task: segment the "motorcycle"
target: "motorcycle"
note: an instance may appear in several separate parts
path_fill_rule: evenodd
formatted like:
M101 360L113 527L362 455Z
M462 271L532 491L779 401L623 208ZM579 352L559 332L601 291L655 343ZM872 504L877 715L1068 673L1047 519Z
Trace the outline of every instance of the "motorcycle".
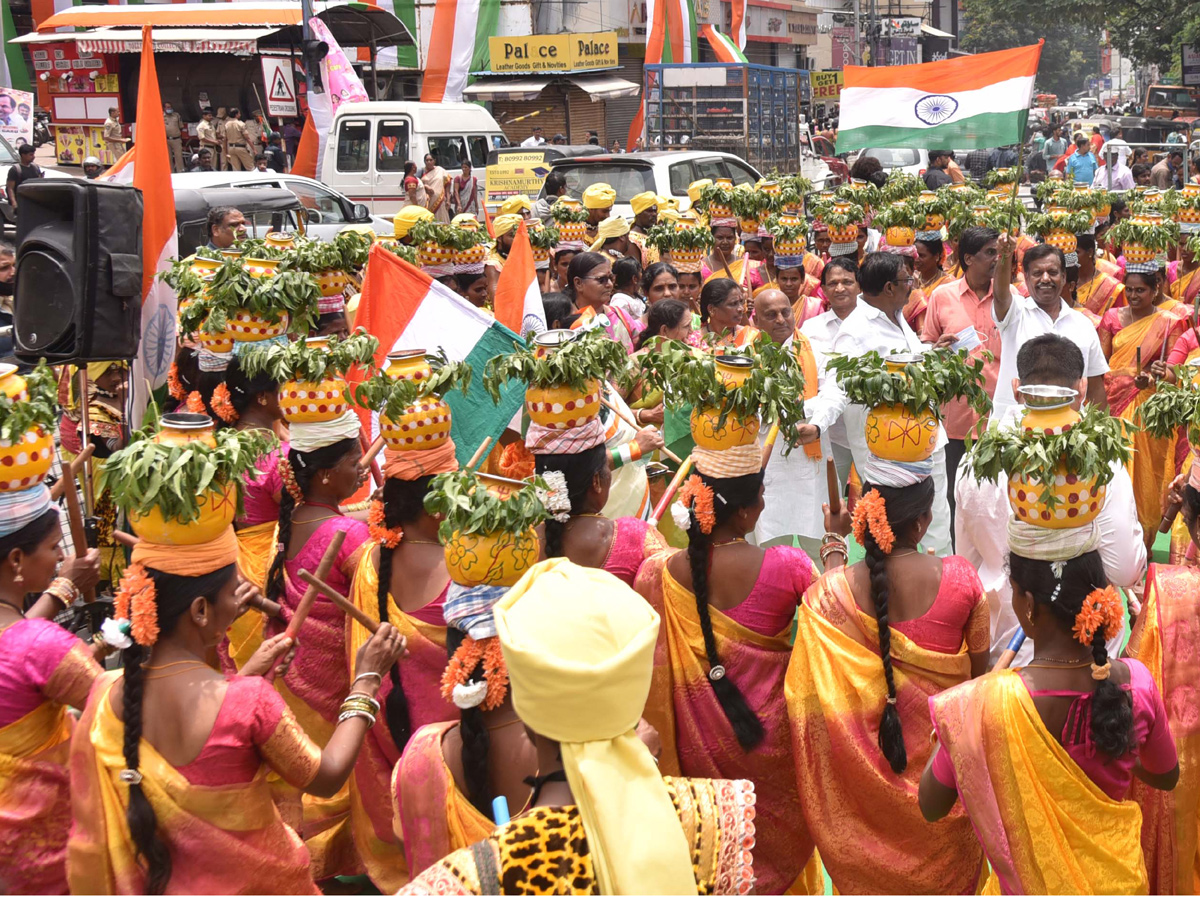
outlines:
M54 142L54 138L51 131L50 125L51 117L48 111L38 106L34 113L33 139L32 142L35 148Z

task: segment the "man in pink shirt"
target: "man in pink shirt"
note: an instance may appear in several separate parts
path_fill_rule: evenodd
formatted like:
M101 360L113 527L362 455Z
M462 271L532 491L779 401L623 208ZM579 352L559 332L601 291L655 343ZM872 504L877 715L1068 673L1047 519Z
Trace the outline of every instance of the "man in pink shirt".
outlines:
M964 278L938 286L930 296L921 338L926 343L935 343L944 336L958 336L955 348L968 349L971 358L982 357L988 350L993 358L984 364L985 388L989 396L994 395L999 371L1001 347L999 332L992 315L992 297L993 279L998 257L998 231L984 227L972 227L963 231L958 243L958 254L964 268ZM946 455L948 498L953 496L956 473L965 449L965 439L979 420L965 400L954 400L944 406L943 413L947 438ZM954 517L954 503L950 501L951 523Z

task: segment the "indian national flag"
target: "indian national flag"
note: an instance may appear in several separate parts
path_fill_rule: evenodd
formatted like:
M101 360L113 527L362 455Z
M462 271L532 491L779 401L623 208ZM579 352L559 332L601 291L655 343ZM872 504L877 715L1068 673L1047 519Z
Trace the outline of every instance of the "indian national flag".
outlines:
M916 65L881 67L846 66L841 98L837 152L872 147L927 149L945 147L960 149L990 148L1016 143L1022 139L1043 42L1036 45Z
M700 33L708 41L714 52L718 63L747 63L748 59L732 38L726 35L713 25L706 24L700 27Z
M443 285L377 244L370 253L355 325L380 339L376 363L384 366L387 353L409 348L442 349L450 360L465 360L473 366L473 376L468 392L452 391L445 398L453 413L452 432L460 465L467 462L486 436L498 437L523 404L525 384L513 380L503 389L500 404L494 404L481 383L488 359L512 351L517 335ZM360 409L359 413L373 438L378 434L377 415ZM350 376L351 383L362 382L361 371Z
M497 321L511 330L520 334L539 333L546 330L544 307L526 223L521 222L497 283L494 308Z
M425 48L421 103L460 102L472 71L486 71L490 66L489 36L497 34L501 0L435 0L431 29L427 40L422 36Z

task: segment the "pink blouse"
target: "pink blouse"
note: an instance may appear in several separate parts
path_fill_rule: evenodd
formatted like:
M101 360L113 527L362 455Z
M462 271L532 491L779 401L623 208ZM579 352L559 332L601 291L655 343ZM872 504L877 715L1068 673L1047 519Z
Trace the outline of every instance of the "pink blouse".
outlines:
M446 625L444 618L444 606L449 586L449 581L438 596L419 609L406 613L411 617L432 626L442 627Z
M614 520L614 532L608 555L601 567L632 587L636 578L637 573L647 556L660 549L667 549L667 544L651 526L646 521L633 517L624 517ZM648 537L651 548L647 549Z
M1059 741L1072 759L1096 785L1111 798L1119 801L1125 799L1133 778L1133 768L1139 760L1146 771L1152 774L1163 774L1173 769L1178 762L1175 746L1162 698L1151 674L1143 663L1132 659L1124 659L1130 670L1130 681L1119 686L1132 692L1134 742L1136 749L1116 759L1095 750L1091 737L1091 694L1072 691L1030 691L1031 696L1074 697ZM933 762L933 775L946 787L956 787L957 781L954 765L944 747L939 746Z
M768 636L777 635L790 625L803 596L814 579L813 563L801 549L784 546L774 546L766 549L758 577L749 595L739 605L721 611L736 622L754 632Z
M900 632L923 648L938 652L952 654L957 652L966 638L970 652L987 651L990 646L990 630L989 613L981 582L975 569L963 556L950 556L943 559L942 578L933 605L921 617L906 621L890 621L891 629Z
M270 521L277 521L279 517L279 498L283 489L282 479L278 469L279 460L286 457L291 446L286 442L281 442L277 448L262 456L255 464L259 475L255 478L244 481L243 501L245 516L237 522L239 526L251 526Z
M0 632L0 686L0 727L10 725L34 710L48 699L82 708L93 680L101 671L82 642L75 636L51 621L39 618L21 619Z

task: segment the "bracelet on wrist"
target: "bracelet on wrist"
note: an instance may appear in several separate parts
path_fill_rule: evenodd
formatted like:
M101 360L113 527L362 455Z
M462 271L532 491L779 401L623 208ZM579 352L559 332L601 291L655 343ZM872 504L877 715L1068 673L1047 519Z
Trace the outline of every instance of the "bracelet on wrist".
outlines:
M71 606L82 594L71 580L63 576L58 576L53 579L49 586L45 589L44 593L53 596L65 606Z
M371 671L364 672L357 675L352 683L352 686L359 681L368 678L375 678L382 681L382 677L380 673Z

